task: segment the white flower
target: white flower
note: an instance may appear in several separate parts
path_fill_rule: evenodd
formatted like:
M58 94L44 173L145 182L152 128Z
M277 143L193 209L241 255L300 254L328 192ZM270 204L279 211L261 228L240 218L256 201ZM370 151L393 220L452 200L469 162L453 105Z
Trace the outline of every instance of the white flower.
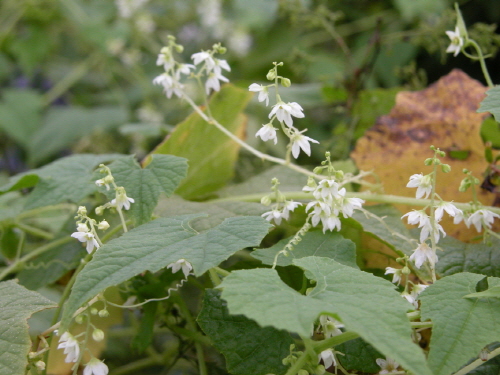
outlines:
M205 86L207 95L210 93L210 89L213 89L215 91L219 91L220 89L220 82L218 81L229 82L229 80L225 77L221 75L214 72L210 72L212 73L209 73L208 78L206 81Z
M94 246L97 250L100 247L93 234L89 232L85 231L78 231L71 234L71 237L78 239L81 243L86 243L86 250L89 254L93 252Z
M259 103L260 102L266 101L266 106L270 105L269 104L269 95L268 88L262 85L255 83L254 83L249 86L249 91L255 92L259 92L258 99Z
M325 233L327 229L328 230L333 231L336 227L340 232L341 227L341 223L339 218L338 217L338 216L333 213L329 215L322 214L320 217L323 225L323 233Z
M89 232L89 229L86 223L78 223L77 227L77 231L80 232Z
M451 43L446 50L447 53L453 53L455 57L459 54L464 43L464 40L460 33L458 26L457 26L454 31L446 31L447 36L451 39Z
M285 205L282 212L281 217L287 220L289 219L289 213L294 211L297 207L302 205L302 203L291 201L290 201L285 204Z
M422 230L420 234L420 242L424 241L428 238L431 233L434 235L434 239L436 243L439 242L440 238L440 233L442 233L445 238L446 234L442 226L435 220L434 223L435 228L433 229L430 220L422 226Z
M172 268L172 273L176 273L177 272L181 269L185 276L187 278L191 270L193 269L191 264L187 261L184 259L179 259L179 260L175 262L168 265L167 268Z
M277 145L277 135L276 130L271 123L270 123L263 125L261 129L255 134L256 137L260 137L263 141L273 140L275 145L276 143Z
M319 183L315 190L314 190L313 194L316 199L326 198L333 195L334 196L338 194L338 192L339 184L333 180L322 179Z
M270 223L273 219L274 221L277 225L280 225L282 218L282 212L277 209L272 209L274 210L266 212L260 216L264 217L267 221L270 221Z
M223 69L227 71L231 71L230 67L227 62L226 60L219 59L215 58L214 61L215 64L214 65L213 69L216 75L221 75L222 71L221 69Z
M414 210L402 216L401 219L405 218L404 217L408 216L408 224L414 225L419 224L419 228L424 226L430 224L430 219L429 217L425 212L421 210L417 211L418 210Z
M380 375L393 373L397 372L397 367L398 369L399 365L396 361L392 359L387 357L386 359L379 358L375 360L377 364L381 369L379 373Z
M120 209L130 210L130 203L134 203L136 201L132 198L128 197L127 196L124 189L122 188L117 188L116 198L111 201L110 204Z
M305 136L298 132L297 132L291 137L292 145L292 154L294 158L298 158L301 148L309 157L311 153L311 150L309 142L317 143L318 144L319 142L309 137Z
M108 229L109 229L110 225L109 224L106 220L102 220L98 225L98 229L104 231Z
M412 255L410 256L410 260L414 261L416 267L420 269L423 264L427 259L430 264L433 269L436 262L437 264L438 258L434 251L423 241L414 251Z
M162 49L162 50L158 55L156 63L157 66L162 65L163 65L165 70L167 71L173 67L174 65L174 60L170 51L168 48L164 48L166 49Z
M344 325L333 318L327 315L321 315L319 318L320 323L325 338L328 338L339 335L343 333L340 329L340 328L344 328Z
M454 205L452 203L448 202L441 201L438 205L435 210L435 220L439 221L442 219L444 211L446 211L450 216L456 218L458 214L458 216L463 218L463 212Z
M174 94L179 97L182 97L183 91L184 86L176 79L175 79L166 73L163 73L155 78L153 81L153 84L163 86L164 91L167 97L167 98L171 98L172 94Z
M98 359L94 357L86 364L84 371L83 370L83 375L107 375L109 371L107 366L103 362Z
M103 186L105 186L108 191L110 190L110 185L103 180L105 179L99 179L95 181L95 184L100 187Z
M405 290L402 294L401 292L401 297L405 298L410 304L412 304L415 309L418 309L418 303L413 295L412 295L406 291Z
M418 199L422 197L427 198L432 191L432 180L430 175L423 176L422 174L415 174L410 177L410 180L406 186L409 187L417 187L416 198Z
M486 209L480 209L472 214L467 218L466 223L467 227L470 227L471 224L473 224L478 232L481 232L483 225L491 229L491 225L495 218L500 218L500 215L494 213Z
M77 340L69 332L65 332L61 337L59 341L58 349L64 349L64 353L66 356L65 361L66 363L75 362L78 360L80 352L79 344Z
M324 360L323 361L325 369L329 369L332 366L336 366L336 362L334 354L332 350L333 349L327 349L323 351L318 355L318 361Z
M276 115L279 121L284 122L287 126L291 127L293 124L292 116L299 118L303 118L304 116L302 107L298 103L294 102L285 104L284 102L280 101L274 105L269 115L269 119Z
M197 65L201 63L201 62L205 62L207 67L207 70L210 71L214 68L216 64L213 58L210 53L203 51L202 52L196 53L191 56L192 61L193 59L194 65Z
M341 210L344 217L345 218L351 217L353 215L353 211L356 209L360 209L362 208L362 204L366 202L363 199L359 198L344 198ZM344 190L346 189L341 189Z
M385 275L392 274L394 275L392 281L392 283L398 283L401 281L402 269L398 269L391 267L386 267Z
M313 226L316 226L320 221L322 217L323 216L327 217L331 214L331 210L330 206L326 203L322 201L318 200L314 201L312 201L307 204L306 208L306 212L308 212L312 207L313 209L313 214L311 220Z

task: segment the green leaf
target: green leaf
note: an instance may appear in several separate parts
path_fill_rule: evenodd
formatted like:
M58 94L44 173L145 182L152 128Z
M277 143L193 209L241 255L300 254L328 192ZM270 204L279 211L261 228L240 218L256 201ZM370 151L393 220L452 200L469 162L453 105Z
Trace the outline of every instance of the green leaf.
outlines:
M239 375L263 375L271 373L278 375L285 373L287 368L282 363L282 359L289 355L289 348L293 341L289 333L270 327L262 328L258 324L242 315L229 315L226 302L221 299L218 291L207 289L203 301L203 305L197 320L202 329L212 341L216 349L222 353L226 359L227 370L232 374Z
M138 351L139 353L143 353L149 346L153 340L154 334L155 319L159 304L158 302L153 301L146 304L142 307L142 316L140 320L139 325L138 331L136 335L133 339L131 343L131 347Z
M0 373L12 375L25 375L28 362L27 356L30 350L31 344L28 328L26 320L35 312L50 308L56 307L56 304L37 293L30 291L19 285L15 281L9 280L10 281L0 282Z
M335 232L329 232L324 234L320 231L314 231L306 233L298 244L294 246L293 251L289 252L289 256L279 255L277 265L282 266L288 266L293 264L293 260L311 256L323 257L333 259L340 263L351 267L358 268L356 262L356 251L355 244L350 240ZM253 257L260 260L265 264L272 265L277 253L282 250L292 237L280 241L272 247L265 249L258 249L250 253Z
M500 301L493 299L468 299L463 297L475 292L477 283L482 280L485 276L469 273L461 273L440 279L434 284L430 286L420 295L422 320L432 320L433 326L428 362L435 375L447 375L456 371L472 357L477 357L482 348L500 338ZM488 277L489 285L495 287L500 285L500 278Z
M284 329L308 337L313 332L313 323L320 314L328 313L337 315L345 325L347 330L355 332L381 352L393 358L406 369L420 375L430 375L422 350L411 341L411 328L406 316L409 305L395 290L390 282L359 270L343 265L331 259L316 257L308 257L294 260L295 265L304 269L306 277L317 281L317 286L306 296L300 294L283 283L274 269L259 269L235 271L225 278L220 286L223 290L222 296L228 303L229 311L233 314L243 314L263 326L272 326L278 329Z
M500 132L499 123L492 117L487 117L483 122L481 126L481 136L484 142L491 142L494 148L500 148Z
M491 241L491 246L484 244L475 244L465 243L448 236L440 240L439 246L445 251L438 253L439 261L436 265L436 271L442 277L451 275L462 272L468 272L482 274L488 276L500 277L500 241L492 236Z
M226 259L231 255L242 248L258 245L268 231L270 224L261 217L235 217L226 219L222 224L205 232L199 233L190 227L189 221L204 214L178 216L171 218L161 218L138 227L107 243L98 250L92 259L78 275L63 313L63 326L67 328L74 312L87 301L107 288L123 282L145 271L155 272L180 259L184 259L191 263L195 275L199 276Z
M481 103L479 109L476 111L480 113L483 112L490 112L494 116L496 121L500 123L500 86L498 85L491 88L486 91L486 96Z
M376 363L376 359L385 357L384 356L361 338L357 338L335 346L335 350L336 350L344 354L338 356L338 360L341 362L342 366L348 370L355 370L367 373L376 373L380 371L380 367Z
M139 225L147 222L151 219L151 215L158 201L160 193L163 192L167 197L171 195L185 176L188 168L186 159L170 155L153 155L151 163L142 169L133 156L117 160L109 165L116 183L119 186L124 186L128 196L135 200L129 211ZM114 198L115 195L114 191L106 192L110 198ZM100 190L106 194L105 187Z
M377 238L402 255L411 255L416 247L417 243L412 241L413 236L401 220L401 213L397 209L390 205L377 205L364 208L379 218L371 216L367 218L363 212L356 211L352 217L362 226L364 231Z
M6 192L18 188L30 187L36 185L35 189L30 194L26 204L25 209L32 209L44 206L52 205L67 201L75 203L79 203L85 197L95 192L97 188L93 179L93 171L99 164L115 160L124 157L124 155L113 154L95 155L85 154L79 155L75 154L58 160L40 168L31 170L27 173L14 176L10 178L9 183L0 188L0 192Z
M187 201L175 195L167 199L160 198L159 202L153 213L161 217L171 217L179 215L194 214L202 212L210 216L193 219L190 223L191 227L197 231L202 231L210 229L222 223L226 218L238 216L259 216L269 209L258 203L233 201L205 202L197 202Z
M469 295L464 296L464 298L500 298L500 286L496 286L488 289L482 292L467 294Z
M90 109L79 107L55 107L50 109L46 115L44 121L44 126L36 133L30 137L30 161L33 163L40 161L67 147L76 141L98 129L104 131L115 128L127 121L127 113L124 108L115 106L103 106Z
M42 107L40 95L35 90L5 89L3 92L3 99L0 105L0 128L4 130L9 136L25 149L28 148L33 135L40 125L40 112Z
M189 169L187 178L183 180L176 193L184 198L189 199L205 195L221 188L232 178L234 166L240 146L224 134L214 126L205 122L195 111L184 121L176 126L175 130L154 150L152 154L170 154L184 157L189 160ZM224 85L221 90L213 95L209 101L210 110L214 118L228 130L240 138L244 137L246 118L241 113L252 96L251 92L229 85Z

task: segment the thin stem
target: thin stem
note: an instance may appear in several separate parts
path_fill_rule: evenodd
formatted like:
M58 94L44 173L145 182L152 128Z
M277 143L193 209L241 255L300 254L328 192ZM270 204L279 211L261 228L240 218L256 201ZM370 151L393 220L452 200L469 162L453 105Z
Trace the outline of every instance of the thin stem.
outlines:
M494 85L489 74L485 61L485 56L484 56L480 47L475 40L471 39L468 39L468 43L472 45L474 47L478 54L478 56L482 71L488 86L490 88L494 87Z
M216 120L211 117L206 115L194 102L191 98L184 93L183 97L200 116L202 119L218 128L218 129L229 137L241 146L256 156L264 160L268 160L277 164L286 166L300 173L318 178L322 178L321 177L306 169L294 164L288 162L284 159L279 158L268 155L257 150L249 145L245 142L240 139L228 130Z
M480 366L486 362L484 361L479 358L478 359L474 361L468 365L464 367L452 375L465 375L472 371L474 369ZM488 354L488 360L492 359L500 354L500 347L499 347Z
M24 256L17 261L5 268L0 274L0 280L4 279L7 276L11 273L16 272L19 266L35 257L40 255L47 251L70 242L74 240L74 239L68 236L66 236L40 247Z
M127 226L126 223L122 210L118 205L117 208L116 206L120 218L123 230L125 233L128 232Z
M34 236L42 238L47 240L51 240L55 237L54 236L53 234L43 230L21 222L16 222L15 225L20 229L25 232Z
M359 337L359 334L349 331L350 332L345 332L339 335L320 341L314 342L313 347L317 353L327 349L341 344Z

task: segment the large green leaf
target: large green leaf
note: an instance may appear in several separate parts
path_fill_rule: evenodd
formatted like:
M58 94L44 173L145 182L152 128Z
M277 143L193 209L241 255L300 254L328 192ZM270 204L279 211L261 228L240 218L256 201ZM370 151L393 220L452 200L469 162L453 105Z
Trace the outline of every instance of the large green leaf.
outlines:
M153 155L151 163L147 165L143 170L133 156L117 160L109 165L115 179L116 185L126 187L127 195L136 201L132 204L129 212L135 219L138 224L143 224L150 220L153 211L158 201L160 193L163 192L167 196L171 195L185 176L188 168L186 159L170 155ZM109 191L108 194L114 198L114 191Z
M275 329L271 327L262 328L258 324L242 315L229 315L226 302L220 298L220 292L209 289L205 293L202 309L197 319L200 326L214 344L215 348L225 356L227 369L231 374L240 375L263 375L271 373L278 375L285 373L286 369L281 360L289 355L289 349L293 341L288 332Z
M26 373L27 359L31 344L28 325L26 321L35 312L50 308L56 307L57 305L36 292L30 291L19 285L15 281L11 281L0 282L0 374L17 375L23 375Z
M464 243L454 238L448 236L440 240L439 245L443 250L438 253L439 261L436 265L436 270L440 276L447 276L461 272L479 273L488 276L500 277L500 241L495 238L491 238L491 245L481 243L477 244Z
M494 116L496 121L500 123L500 86L498 85L491 88L486 91L486 96L481 103L479 108L476 112L490 112Z
M197 202L187 201L175 195L167 199L160 198L159 202L153 213L161 217L170 217L180 215L200 213L201 212L208 214L209 216L197 218L189 223L196 231L202 231L210 229L223 222L226 218L238 216L259 216L269 209L258 203L231 201L209 202Z
M260 217L235 217L226 219L222 224L205 232L199 233L190 227L189 221L204 214L198 214L158 219L138 227L113 240L101 247L90 261L77 277L70 296L63 312L63 325L66 329L73 314L76 310L90 299L107 288L125 281L145 271L155 272L180 259L184 259L191 263L196 276L200 276L209 269L219 264L237 251L245 247L258 245L268 231L270 224Z
M26 149L29 145L32 138L33 133L37 130L40 125L40 113L42 106L40 96L36 91L29 90L7 89L2 92L3 99L0 103L0 128L4 130L10 137Z
M40 168L31 170L28 172L14 176L10 179L8 183L0 188L0 194L17 189L31 187L36 185L35 189L30 194L26 204L25 209L31 209L43 206L52 205L67 201L75 203L79 203L85 197L95 192L97 188L93 179L93 170L101 163L109 162L124 157L124 155L112 154L97 155L84 154L80 155L72 155L58 160Z
M366 341L387 356L394 358L406 369L420 375L427 375L431 374L427 367L423 353L411 339L411 328L406 316L409 305L395 290L390 282L359 270L341 264L329 258L312 257L293 260L295 265L304 269L306 277L317 282L316 287L306 296L300 294L283 283L274 269L259 269L236 271L226 277L220 287L223 288L222 296L228 303L229 311L233 314L243 314L263 326L269 326L294 332L306 337L312 334L314 320L322 313L336 314L345 325L347 330L356 332Z
M390 205L378 205L365 207L365 209L378 217L376 218L372 216L366 217L364 213L357 211L354 213L353 218L360 223L364 231L382 241L390 247L401 254L411 255L416 247L418 242L412 241L413 236L401 220L401 214L397 209Z
M381 354L369 344L361 338L357 338L346 342L335 347L335 349L344 354L337 357L346 370L355 370L367 373L377 373L381 369L376 363L376 359L385 357Z
M428 288L420 295L422 320L432 320L433 326L428 362L435 375L447 375L456 371L471 358L476 357L485 346L495 341L499 341L500 333L500 301L496 299L469 299L464 297L476 291L476 285L485 276L469 273L460 273L455 275L442 278ZM500 278L488 277L488 284L492 287L497 287L500 283Z
M351 267L358 268L356 262L356 251L355 244L350 240L345 238L337 232L329 232L324 234L320 231L312 231L303 236L301 241L290 251L288 256L280 255L277 261L277 265L284 266L292 265L294 259L298 259L310 256L324 257L333 259L340 263ZM276 255L291 239L291 237L282 240L270 248L264 249L258 249L251 253L253 257L260 260L265 264L272 265Z
M232 178L234 166L240 146L214 126L205 122L195 111L184 121L176 126L175 130L154 150L152 154L171 154L187 158L189 162L189 169L187 177L178 188L177 193L187 199L193 198L210 193L220 188ZM213 95L209 103L211 113L214 118L228 130L240 138L244 137L246 118L241 113L252 96L251 92L229 85L224 85L221 90Z
M104 131L109 130L126 122L127 118L127 113L124 108L115 106L106 106L102 107L87 108L79 107L55 107L50 109L47 113L44 120L44 124L35 134L30 136L30 161L35 162L42 160L67 147L84 136L89 134L98 129Z

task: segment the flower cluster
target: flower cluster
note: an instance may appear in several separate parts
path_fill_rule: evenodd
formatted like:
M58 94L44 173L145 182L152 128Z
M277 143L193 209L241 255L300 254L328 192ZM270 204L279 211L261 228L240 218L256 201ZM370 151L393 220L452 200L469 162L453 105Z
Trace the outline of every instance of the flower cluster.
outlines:
M77 231L71 234L71 237L75 238L84 244L88 253L91 254L95 249L99 249L101 244L95 229L95 227L100 230L106 230L110 227L108 223L105 219L98 223L93 219L89 218L87 215L87 208L81 205L78 209L76 218L77 220Z
M64 332L61 336L59 340L58 349L64 349L64 354L66 355L65 362L70 363L79 362L81 359L81 353L80 344L76 336L74 336L68 332ZM83 375L107 375L109 371L107 366L100 360L94 357L92 357L86 365L83 371Z
M230 82L227 78L222 75L222 70L231 71L230 67L226 60L215 58L213 54L220 53L225 53L226 49L219 44L215 44L211 50L198 52L192 55L193 64L183 64L175 61L173 53L175 51L179 53L183 52L183 46L176 43L174 36L169 36L169 45L161 49L156 62L157 66L163 66L165 72L154 78L153 83L162 86L167 97L171 98L173 94L180 98L184 97L184 85L180 82L183 76L190 76L195 68L199 66L200 68L196 76L198 79L202 75L206 75L205 88L207 96L211 90L216 91L220 91L220 82Z
M278 179L274 178L272 181L272 189L273 193L269 195L265 196L261 199L261 203L266 206L270 206L274 198L276 203L273 206L272 210L264 213L260 216L264 217L268 221L273 221L277 225L281 224L282 219L288 220L290 216L290 213L294 211L298 207L302 205L301 203L290 200L286 200L285 196L279 191L278 187L279 183Z
M262 126L257 132L255 136L260 138L264 141L272 140L276 145L278 143L276 128L274 127L273 122L276 118L278 120L284 133L290 140L288 148L294 158L298 158L301 150L310 157L311 151L310 142L315 143L319 142L302 134L307 130L300 131L293 126L293 118L304 118L303 109L297 102L289 102L285 103L281 98L278 92L278 81L285 87L289 87L291 83L289 79L282 77L277 74L277 68L283 63L275 63L275 67L268 72L267 78L275 83L265 86L265 85L254 83L249 86L249 91L257 92L259 102L264 102L267 107L269 104L269 88L274 87L276 94L276 104L272 106L269 116L270 122Z
M313 178L309 178L308 184L303 189L303 191L312 193L315 199L308 203L306 207L306 212L310 212L311 222L313 226L317 226L321 222L323 226L323 233L327 230L333 231L334 229L341 230L340 213L345 218L351 217L355 209L360 209L365 200L358 198L346 198L346 189L333 179L323 179L317 184Z
M106 190L110 191L110 186L113 186L115 193L115 197L109 202L102 206L96 207L96 214L102 215L105 209L114 208L121 212L121 210L130 210L131 204L136 202L133 198L127 196L125 188L121 186L117 186L114 180L114 178L109 167L105 166L104 164L100 164L99 172L107 175L104 178L96 180L95 183L98 187L105 186Z

